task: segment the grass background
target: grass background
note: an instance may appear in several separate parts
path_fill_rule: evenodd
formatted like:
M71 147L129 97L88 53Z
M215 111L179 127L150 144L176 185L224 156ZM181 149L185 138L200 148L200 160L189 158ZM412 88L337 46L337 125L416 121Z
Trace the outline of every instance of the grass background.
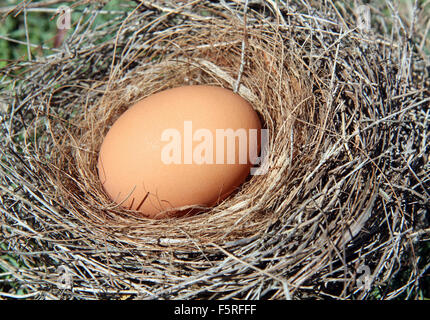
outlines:
M44 12L38 9L29 9L26 13L22 13L16 16L12 14L5 16L6 8L17 6L21 1L5 0L0 0L0 40L0 68L4 67L11 63L33 59L55 53L55 48L52 48L57 31L56 24L55 9L62 5L77 6L73 7L71 19L72 24L79 20L86 5L79 5L79 1L52 1L48 7L52 11ZM0 293L12 291L19 295L25 295L26 290L8 274L7 266L12 265L16 267L25 268L19 257L3 253L0 257ZM372 299L383 299L385 294L401 288L410 282L413 272L413 267L406 257L399 273L387 283L377 284L374 288L371 295ZM108 21L114 16L126 11L130 12L137 3L130 1L111 0L113 1L99 1L103 13L99 14L94 22L93 27L99 26ZM405 299L409 298L430 300L430 277L428 270L420 279L418 285L412 290L406 289L397 299ZM425 18L421 18L416 22L418 28L423 28L426 38L423 49L429 61L430 51L430 0L419 0L418 2ZM418 266L420 271L430 267L430 242L427 238L417 243L416 252L410 253L421 257ZM395 3L402 18L411 21L414 0L397 0ZM391 9L386 5L384 0L367 1L371 9L388 16L392 14ZM1 101L1 90L13 90L10 84L5 84L7 79L0 72L0 103ZM347 2L339 1L333 1L340 10L344 7ZM7 251L7 243L0 243L0 250ZM29 57L27 43L31 43L31 57ZM387 24L386 32L388 37L392 27ZM31 1L32 4L43 3L47 0ZM68 33L72 33L72 28Z
M57 30L56 25L57 18L54 11L60 7L66 5L71 7L80 1L65 1L50 5L51 12L40 12L44 9L38 8L29 8L26 15L29 42L38 47L32 47L31 54L36 57L51 54L55 52L52 48ZM22 13L17 16L11 14L6 17L2 17L5 12L0 12L0 68L13 61L20 60L27 60L28 58L26 41L27 43L24 14ZM99 1L102 7L103 13L98 15L93 24L93 27L100 25L108 21L120 11L129 13L136 2L130 1L113 0L111 1ZM71 20L72 24L78 21L86 5L81 5L72 8ZM21 1L8 0L0 0L0 8L14 7ZM44 3L45 0L30 1L33 4ZM73 28L67 32L70 34L73 30Z

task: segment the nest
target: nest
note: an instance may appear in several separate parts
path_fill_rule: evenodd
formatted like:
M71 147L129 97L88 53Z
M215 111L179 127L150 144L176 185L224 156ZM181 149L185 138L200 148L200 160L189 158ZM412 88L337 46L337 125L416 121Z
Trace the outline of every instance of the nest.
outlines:
M15 77L12 90L4 99L0 123L1 135L0 197L1 229L0 242L7 244L6 251L18 257L22 267L7 265L11 275L27 291L27 297L50 299L126 298L131 299L281 299L317 297L367 298L378 283L388 282L401 267L404 252L427 231L429 206L428 149L429 83L424 59L401 30L390 39L356 28L356 17L349 7L342 13L331 7L315 11L300 4L279 5L259 1L222 3L198 1L174 7L142 1L133 11L100 27L90 27L94 17L89 9L85 22L76 26L60 52L31 62L10 64L0 72ZM111 124L132 104L153 93L169 88L191 84L211 84L235 90L252 104L269 132L265 174L251 176L232 196L208 211L194 216L153 221L112 203L102 189L96 170L98 150ZM385 294L388 298L397 296L402 290Z

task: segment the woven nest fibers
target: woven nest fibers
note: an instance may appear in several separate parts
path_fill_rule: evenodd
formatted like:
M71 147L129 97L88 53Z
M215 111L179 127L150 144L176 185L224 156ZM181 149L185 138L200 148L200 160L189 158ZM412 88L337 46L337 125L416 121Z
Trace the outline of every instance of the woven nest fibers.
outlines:
M429 209L429 83L423 54L404 35L405 30L399 27L389 40L356 28L356 18L349 8L341 12L332 7L306 7L302 4L276 5L275 1L225 2L194 1L179 7L142 2L132 11L100 27L92 27L90 18L77 25L59 53L29 62L16 62L0 70L0 76L9 76L8 91L4 90L1 115L0 210L2 252L15 255L21 266L0 262L17 285L8 289L11 296L17 288L25 288L28 298L133 298L154 299L203 298L275 299L317 297L367 298L375 287L391 279L401 267L407 253L427 232ZM252 176L231 196L205 213L174 219L153 220L115 205L103 191L96 168L99 147L111 124L131 105L150 94L169 88L192 84L211 84L235 90L253 105L269 134L265 174ZM413 280L420 281L419 263L415 259ZM401 290L385 293L388 298L398 295ZM89 5L87 13L90 17L97 5Z

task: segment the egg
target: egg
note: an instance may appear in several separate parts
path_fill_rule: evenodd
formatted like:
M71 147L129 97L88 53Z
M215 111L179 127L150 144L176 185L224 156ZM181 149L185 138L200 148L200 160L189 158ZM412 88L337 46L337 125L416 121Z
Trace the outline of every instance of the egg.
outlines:
M239 95L228 89L216 86L204 85L191 85L164 90L148 96L134 104L115 121L104 138L99 153L97 168L99 177L104 190L111 200L123 208L137 211L149 218L163 218L182 215L185 211L181 207L194 205L207 208L218 204L236 190L249 176L251 167L256 163L260 149L261 122L252 105Z

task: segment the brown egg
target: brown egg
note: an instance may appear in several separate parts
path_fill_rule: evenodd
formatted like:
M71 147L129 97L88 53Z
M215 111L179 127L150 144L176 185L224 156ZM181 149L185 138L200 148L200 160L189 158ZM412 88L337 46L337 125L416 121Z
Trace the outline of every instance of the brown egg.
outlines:
M256 112L248 102L233 91L221 87L200 85L181 87L165 90L144 98L122 114L109 130L101 146L98 164L98 173L104 189L111 199L125 208L140 211L144 215L151 218L162 218L184 212L176 209L183 206L196 205L207 207L215 205L224 199L243 183L249 174L260 148L260 138L261 124Z

